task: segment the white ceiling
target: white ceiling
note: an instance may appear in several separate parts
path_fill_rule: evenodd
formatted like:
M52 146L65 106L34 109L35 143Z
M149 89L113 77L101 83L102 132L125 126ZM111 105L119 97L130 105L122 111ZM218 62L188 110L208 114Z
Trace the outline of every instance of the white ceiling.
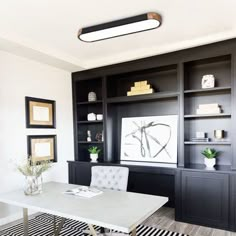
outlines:
M145 57L209 43L236 37L236 13L235 15L236 4L236 0L117 0L92 0L94 1L71 0L0 0L0 49L37 60L66 70L73 71L97 67L101 66ZM163 18L163 23L160 28L153 30L126 36L93 43L88 43L82 42L77 39L77 33L78 29L84 27L132 16L148 12L156 12L161 14Z

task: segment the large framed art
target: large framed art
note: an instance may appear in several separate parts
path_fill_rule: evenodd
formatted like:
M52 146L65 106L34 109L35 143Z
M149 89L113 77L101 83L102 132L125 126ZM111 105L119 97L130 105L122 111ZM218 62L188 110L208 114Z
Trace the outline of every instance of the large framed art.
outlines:
M26 127L29 128L56 128L55 106L55 101L51 100L29 97L25 97L26 115Z
M52 162L57 162L57 150L56 135L29 135L28 137L27 135L28 151L28 156L31 156L32 160L36 162L39 162L44 160L48 160Z
M177 139L178 115L169 115L167 116L158 116L136 117L122 118L121 145L121 152L120 159L124 161L134 161L149 162L172 163L177 163Z

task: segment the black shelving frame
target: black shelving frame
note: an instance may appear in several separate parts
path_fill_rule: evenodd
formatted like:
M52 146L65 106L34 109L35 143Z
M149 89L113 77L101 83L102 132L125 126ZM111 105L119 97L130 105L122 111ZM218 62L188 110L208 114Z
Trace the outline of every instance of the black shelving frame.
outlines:
M69 162L69 182L75 184L89 185L91 174L91 166L98 165L104 165L127 166L130 171L128 187L128 191L138 192L165 196L169 196L169 206L175 206L175 214L176 220L229 230L236 231L236 142L236 88L236 39L216 43L166 54L124 63L72 73L74 125L75 160ZM179 119L178 128L178 165L125 162L120 161L121 118L133 116L168 115L178 115ZM156 89L154 94L127 97L126 93L135 81L147 80ZM217 165L213 168L206 168L201 152L206 147L214 148L221 151L221 155L217 160ZM217 103L222 106L223 113L203 115L196 114L197 105L206 103ZM215 88L201 89L201 79L204 74L215 74L217 84ZM98 145L103 151L98 163L91 163L87 150L90 145ZM93 138L91 143L86 141L86 129L91 129L94 133L102 129L104 133L104 142L98 142ZM190 142L191 138L195 135L196 131L204 131L209 134L210 142ZM221 142L213 139L213 133L214 129L223 129L227 131L226 139ZM87 115L90 112L103 114L103 121L95 122L87 121ZM88 102L87 98L90 91L97 92L98 102ZM194 207L204 205L206 207Z
M199 153L187 152L192 157L186 157L186 149L190 149L195 145L204 147L210 145L211 147L215 145L217 149L221 149L221 145L226 146L231 150L225 154L231 153L231 159L230 163L226 162L232 170L236 169L235 145L229 141L233 140L236 128L233 122L235 119L235 112L233 108L235 101L235 86L234 76L235 70L234 40L222 42L216 46L214 44L178 52L110 66L79 72L72 73L75 134L75 161L86 160L89 162L89 158L81 157L80 146L84 146L86 140L78 139L79 133L81 129L85 130L85 126L95 131L97 126L101 126L104 134L103 151L102 162L119 163L121 118L124 117L135 116L164 115L173 114L178 115L179 119L178 132L178 167L187 166L204 163L196 163L195 156L199 156ZM217 120L221 127L224 122L227 122L230 136L226 142L208 142L204 143L190 142L190 136L186 138L186 131L185 127L189 126L190 130L194 130L196 126L208 122L210 127L213 120ZM205 103L209 99L215 101L220 104L223 102L226 106L226 110L219 114L212 114L202 115L194 113L196 104ZM157 90L153 94L130 96L126 96L126 92L128 91L135 81L140 81L147 80ZM201 79L203 74L214 74L216 77L216 84L215 88L201 89ZM95 108L103 114L103 121L87 121L86 116L88 112L93 110ZM87 96L90 91L95 91L99 99L95 102L87 102ZM219 128L211 126L212 131Z

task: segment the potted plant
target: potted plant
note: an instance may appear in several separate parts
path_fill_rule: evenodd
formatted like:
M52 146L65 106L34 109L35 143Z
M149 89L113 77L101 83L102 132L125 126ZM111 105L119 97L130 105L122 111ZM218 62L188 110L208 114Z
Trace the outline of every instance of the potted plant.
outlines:
M97 146L93 146L88 149L88 150L90 154L90 157L92 162L96 162L98 158L98 154L100 153L101 149L100 150Z
M30 157L28 157L26 162L21 165L17 165L17 170L25 176L25 180L26 180L24 189L24 193L27 195L34 195L42 193L42 183L43 185L42 177L42 173L46 171L50 168L51 168L51 162L47 160L44 160L39 162L34 160L34 158Z
M213 167L216 163L216 157L218 156L219 152L214 149L207 148L200 153L205 156L205 165L208 167Z

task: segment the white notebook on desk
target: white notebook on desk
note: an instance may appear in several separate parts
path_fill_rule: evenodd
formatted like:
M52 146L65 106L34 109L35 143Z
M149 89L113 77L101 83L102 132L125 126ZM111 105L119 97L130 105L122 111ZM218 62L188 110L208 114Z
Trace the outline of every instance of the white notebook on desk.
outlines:
M87 198L91 198L99 195L103 193L102 191L96 188L92 187L81 186L79 187L65 191L66 192L62 192L65 194L78 196Z

